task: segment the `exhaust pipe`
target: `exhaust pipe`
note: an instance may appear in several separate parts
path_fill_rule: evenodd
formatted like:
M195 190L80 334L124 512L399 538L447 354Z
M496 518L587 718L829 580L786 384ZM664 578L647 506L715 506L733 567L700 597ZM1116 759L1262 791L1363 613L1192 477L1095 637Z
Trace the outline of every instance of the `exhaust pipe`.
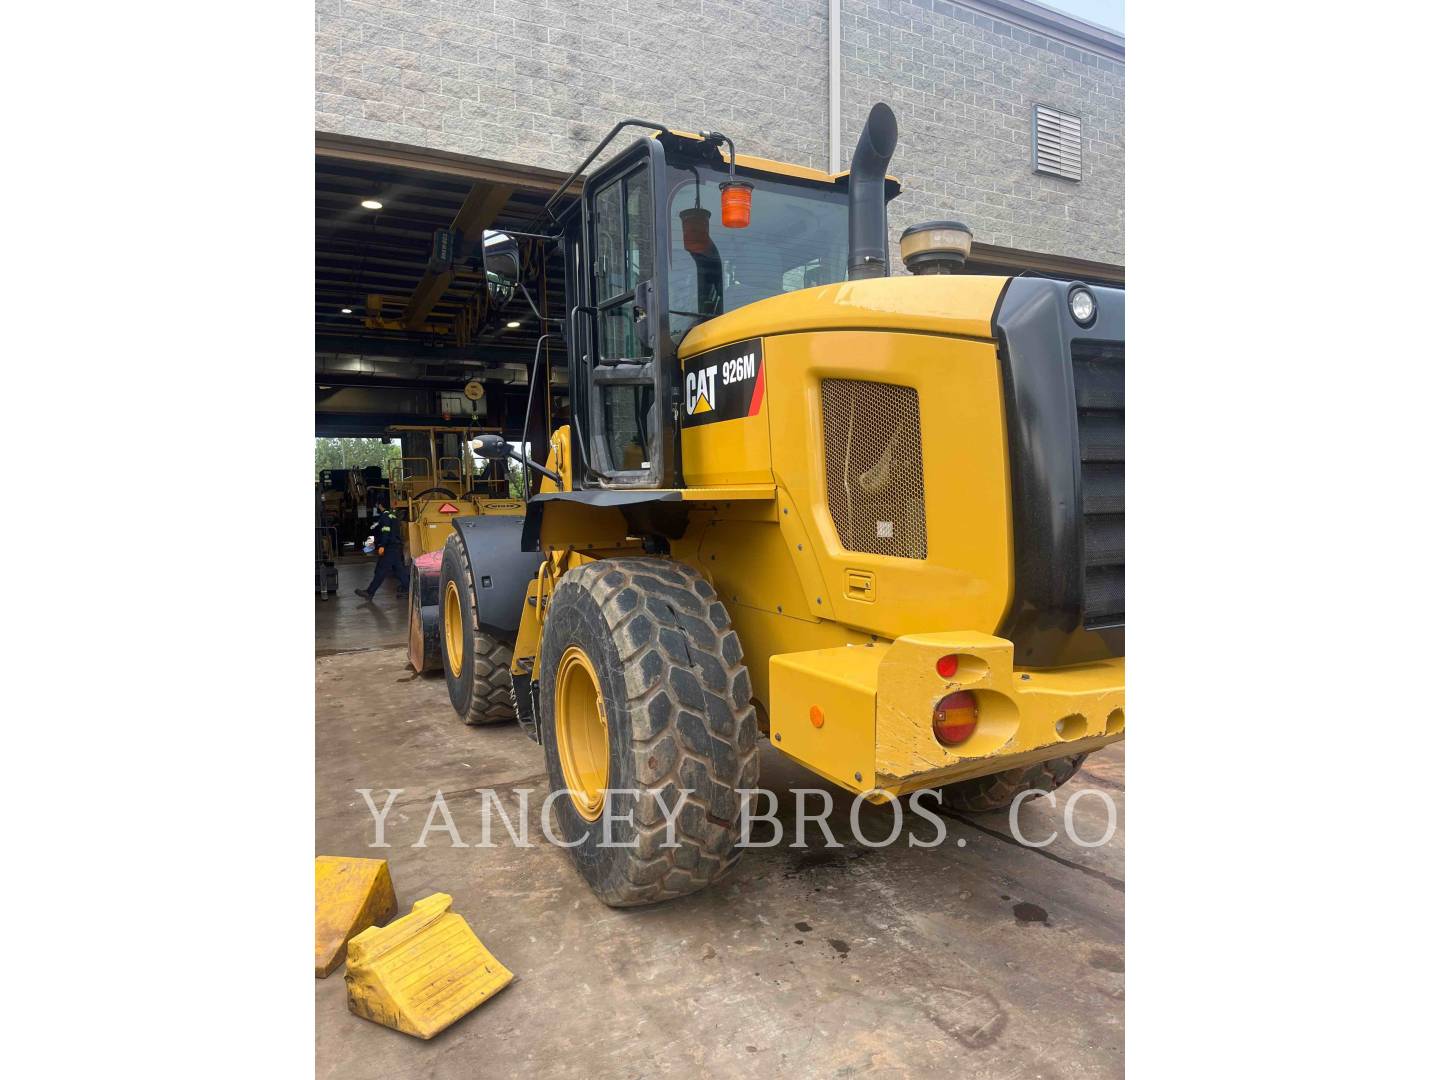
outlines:
M888 105L882 102L874 105L857 142L848 179L848 214L849 234L848 279L853 280L888 276L888 238L885 193L885 174L897 143L898 131L895 115Z

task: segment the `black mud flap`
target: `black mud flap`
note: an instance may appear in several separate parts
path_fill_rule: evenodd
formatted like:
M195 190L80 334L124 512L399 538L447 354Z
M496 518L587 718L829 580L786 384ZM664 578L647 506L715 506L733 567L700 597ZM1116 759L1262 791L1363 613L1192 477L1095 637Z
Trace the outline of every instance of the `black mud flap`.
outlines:
M464 546L473 579L471 583L481 629L503 641L512 641L518 628L528 586L537 573L541 560L540 553L523 551L520 543L525 519L518 517L498 516L468 516L452 518L452 524Z

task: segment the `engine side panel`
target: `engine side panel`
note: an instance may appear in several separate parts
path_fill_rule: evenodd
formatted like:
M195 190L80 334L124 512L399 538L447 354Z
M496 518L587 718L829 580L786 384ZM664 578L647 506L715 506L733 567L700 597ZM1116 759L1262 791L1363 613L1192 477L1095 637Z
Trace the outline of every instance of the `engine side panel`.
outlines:
M754 411L740 409L735 398L705 402L715 411L733 410L723 419L699 423L682 413L686 482L764 479L767 470L756 446L768 432L769 472L776 484L774 554L783 551L801 588L794 596L804 607L771 612L800 621L834 620L849 628L887 638L964 627L992 633L1010 604L1012 573L1009 491L1001 378L995 344L958 337L884 331L825 331L764 338L757 380L763 377L763 397ZM918 432L893 411L825 420L826 385L886 384L918 411ZM754 595L751 583L763 568L742 550L721 559L711 538L702 562L724 597ZM686 358L685 373L717 367L716 399L724 399L724 365L750 347L743 343ZM878 533L883 542L904 531L906 516L913 524L923 517L923 543L871 543L858 551L857 529ZM847 527L848 541L836 524L846 499L859 500L862 494L872 516ZM850 407L833 393L827 396L831 411ZM758 558L762 545L746 545ZM681 406L695 406L694 393ZM899 450L902 434L911 444Z

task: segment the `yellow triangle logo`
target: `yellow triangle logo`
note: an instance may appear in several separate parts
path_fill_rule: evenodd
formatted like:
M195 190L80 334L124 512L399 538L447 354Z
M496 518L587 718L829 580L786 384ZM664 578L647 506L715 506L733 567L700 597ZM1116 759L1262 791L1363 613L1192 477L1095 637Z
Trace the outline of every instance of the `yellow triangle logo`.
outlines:
M712 411L712 407L703 392L698 395L696 405L692 411L692 415Z

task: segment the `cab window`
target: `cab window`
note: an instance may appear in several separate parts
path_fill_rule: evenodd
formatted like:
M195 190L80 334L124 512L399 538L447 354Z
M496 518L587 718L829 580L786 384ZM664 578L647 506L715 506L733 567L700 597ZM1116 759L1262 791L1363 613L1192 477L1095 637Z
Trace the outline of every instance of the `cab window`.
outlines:
M653 276L654 252L650 185L648 170L643 166L610 183L596 194L593 204L594 240L594 276L600 327L599 355L602 362L646 359L651 352L641 341L635 326L634 291L637 285Z
M848 210L845 192L835 188L750 174L745 177L755 185L750 225L742 229L725 228L720 219L720 185L729 174L706 165L671 164L667 167L671 248L669 255L669 326L676 345L693 325L742 306L783 293L846 280Z

